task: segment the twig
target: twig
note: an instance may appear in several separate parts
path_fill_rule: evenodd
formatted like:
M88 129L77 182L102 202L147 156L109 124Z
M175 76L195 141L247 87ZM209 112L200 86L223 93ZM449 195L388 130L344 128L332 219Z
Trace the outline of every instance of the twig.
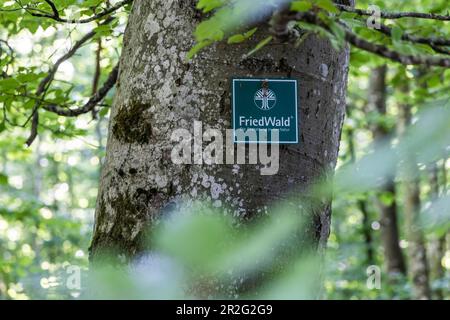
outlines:
M39 84L35 94L38 98L43 95L45 96L44 92L46 91L50 84L53 80L56 73L60 65L65 61L71 58L77 51L81 47L88 41L93 38L96 34L95 29L85 35L78 41L77 41L69 51L56 61L56 62L50 70L48 74ZM38 113L39 106L40 107L42 100L37 100L34 105L32 113L33 123L40 120L34 115ZM35 125L33 124L31 134L26 144L30 146L36 137L37 133L37 124ZM110 17L100 25L104 25L109 23L114 19Z
M109 91L115 84L117 80L119 69L119 63L113 69L109 75L108 78L103 85L88 101L85 105L76 109L66 109L54 104L44 105L43 106L44 109L50 112L52 112L61 116L70 117L75 117L89 112L93 110L98 103L106 96Z
M386 46L373 43L361 38L350 30L341 22L338 24L342 27L345 34L345 40L351 44L361 49L406 65L416 65L439 66L449 68L450 66L450 58L445 58L430 56L422 56L404 55L396 51L390 49ZM287 27L288 22L294 20L307 22L321 27L332 33L331 28L318 17L315 13L309 12L299 12L295 13L289 12L291 13L283 13L277 18L278 28L279 29L281 23Z
M439 53L450 54L450 51L444 48L439 47L442 46L450 46L450 39L420 37L411 35L405 33L402 36L402 40L407 41L414 43L423 44L429 45L432 49ZM380 24L380 28L374 29L388 36L392 36L392 29L384 24Z
M445 21L450 21L450 15L443 15L431 13L409 12L386 12L380 11L380 18L391 19L409 18L407 17L414 18L427 19ZM337 8L343 11L363 16L373 16L374 12L371 10L366 10L353 8L349 6L339 4L335 4Z
M345 30L345 38L348 42L357 47L364 50L401 63L407 65L416 65L439 66L449 68L450 66L450 59L430 56L422 56L404 55L400 53L390 49L386 46L373 43L359 37L355 34L347 29L343 29Z
M114 12L124 6L133 2L133 0L123 0L111 7L106 9L99 13L95 15L88 18L82 19L68 19L60 17L59 13L54 4L50 1L46 0L47 3L52 3L51 7L52 7L53 14L45 13L36 13L31 11L31 8L23 8L26 10L33 16L38 17L43 17L52 19L56 21L65 23L78 24L89 23L104 17Z
M39 118L39 114L37 109L33 114L32 121L31 132L29 137L26 142L26 144L29 148L36 138L38 134Z
M51 7L53 14L55 18L60 18L59 13L55 5L52 1L48 0L45 0L46 3Z
M0 39L0 58L2 58L3 50L1 44L4 44L8 50L10 54L9 55L9 59L8 63L5 64L6 70L6 71L1 70L0 77L7 78L8 76L7 71L8 73L9 65L10 64L11 64L14 62L15 58L15 54L13 49L6 40Z
M94 76L92 82L92 94L93 94L97 91L100 78L101 70L100 62L101 58L102 42L100 37L98 40L98 46L96 52L96 57L95 62L96 60ZM93 109L92 112L92 118L95 119L97 118L97 113L95 109Z

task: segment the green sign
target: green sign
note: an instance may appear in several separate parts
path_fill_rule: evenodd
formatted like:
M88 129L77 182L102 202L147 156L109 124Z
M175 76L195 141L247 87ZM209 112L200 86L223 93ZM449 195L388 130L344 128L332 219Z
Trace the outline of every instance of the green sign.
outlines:
M293 144L298 143L297 86L297 80L293 79L266 79L249 78L247 79L232 79L233 130L235 143L256 143L263 142L272 143ZM272 137L277 138L271 129L278 129L279 139L272 141Z

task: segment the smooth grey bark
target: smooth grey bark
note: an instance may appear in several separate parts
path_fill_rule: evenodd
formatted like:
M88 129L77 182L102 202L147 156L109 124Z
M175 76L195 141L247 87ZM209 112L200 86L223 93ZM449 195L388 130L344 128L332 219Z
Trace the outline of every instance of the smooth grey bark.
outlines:
M379 192L391 194L393 200L388 204L384 203L377 198L377 203L380 213L381 236L384 252L386 267L389 274L406 274L406 267L402 251L399 244L399 235L397 211L396 192L396 187L394 179L394 175L387 178ZM386 86L387 66L383 65L373 69L371 73L369 84L369 108L382 116L386 116L386 98L387 100ZM377 122L372 128L374 139L380 142L391 138L391 130L385 126L382 122Z
M328 40L311 35L297 49L292 44L272 43L245 60L244 55L269 34L268 27L263 25L250 40L238 45L217 44L203 51L189 63L185 63L185 55L194 43L192 35L200 16L194 8L194 1L155 0L151 1L135 0L125 34L117 91L111 115L105 163L102 170L90 256L94 262L103 252L114 250L125 257L132 257L144 250L143 239L145 230L183 201L210 200L217 206L242 219L265 213L270 203L287 198L290 192L296 191L300 195L313 182L324 175L329 180L335 167L345 110L345 100L349 58L348 47L337 53ZM230 81L231 76L244 77L290 77L298 79L299 117L300 127L299 144L282 146L280 150L280 170L275 176L262 176L257 165L202 165L174 165L170 157L173 144L170 140L173 130L181 128L192 130L194 120L203 121L204 128L211 127L223 131L231 127ZM317 245L324 245L329 235L331 202L319 199L320 203L310 220L307 232Z

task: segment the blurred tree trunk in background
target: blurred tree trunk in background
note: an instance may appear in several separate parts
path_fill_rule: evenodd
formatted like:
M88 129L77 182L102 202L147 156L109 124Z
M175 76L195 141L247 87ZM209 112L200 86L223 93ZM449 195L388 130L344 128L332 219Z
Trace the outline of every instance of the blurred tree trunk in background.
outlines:
M36 148L34 152L35 154L35 159L34 166L32 169L31 175L33 176L33 185L32 183L33 190L33 194L38 200L40 197L42 185L42 179L43 179L42 175L41 162L42 158L41 145L41 139L39 138L35 141Z
M362 232L365 244L366 250L366 265L373 265L374 263L373 243L371 226L368 208L367 207L367 199L357 199L357 205L363 217ZM348 140L350 159L351 163L356 163L355 141L353 128L348 129Z
M395 187L394 174L385 181L385 183L377 197L377 202L380 212L381 235L383 246L385 259L387 270L390 275L394 275L399 273L406 274L406 269L403 254L399 244L399 235L397 211L396 196L397 196ZM392 138L392 130L388 128L384 119L386 115L386 82L387 66L383 65L372 70L369 83L369 95L368 100L370 111L376 111L378 115L376 124L372 128L374 139L379 142ZM384 196L384 201L380 198Z
M449 154L447 150L444 155L442 169L442 195L447 195L449 194L448 187L447 182L448 184L447 173L447 163ZM450 230L447 230L445 236L444 234L445 243L443 255L441 258L443 261L446 257L446 253L450 251ZM450 299L450 288L447 287L447 288L444 293L443 291L444 299ZM449 271L448 268L449 268L447 263L444 272L445 276L448 276Z
M429 274L424 237L420 221L421 200L420 199L420 174L416 159L413 154L408 154L403 158L402 178L405 193L404 204L404 213L407 239L408 241L409 265L409 272L412 279L413 287L413 294L415 299L430 299L431 295L429 283ZM399 130L399 134L404 134L407 128L411 123L411 105L405 104L400 106L399 111L400 115Z
M446 234L439 236L433 235L429 245L430 277L431 281L437 280L441 280L444 276L444 269L441 261L445 254L445 250ZM430 185L430 192L431 200L434 201L438 198L440 194L439 181L439 169L436 163L432 163L429 169L430 173L430 177L429 181ZM443 293L441 288L437 288L434 293L436 295L435 299L443 299Z
M301 194L319 177L331 178L336 163L342 126L345 112L345 100L349 58L348 47L337 53L328 40L310 34L298 49L291 44L272 43L247 59L242 57L269 35L267 25L262 26L250 40L238 45L217 44L207 49L189 63L184 62L186 54L193 44L193 32L200 18L193 1L156 0L151 1L135 0L124 37L124 45L115 100L112 108L105 162L103 166L97 202L94 231L90 254L92 262L103 252L114 249L120 257L132 257L145 249L143 242L144 232L166 212L176 209L177 205L186 200L212 200L218 206L241 218L250 218L259 212L264 214L268 205L277 200L283 200L293 190ZM204 128L211 127L224 131L231 128L230 81L231 76L244 77L291 77L299 80L299 120L301 124L299 144L280 147L280 168L278 174L271 176L261 176L258 165L216 165L210 166L173 164L170 156L174 143L170 141L173 130L183 128L192 132L194 120L202 121ZM324 246L329 234L331 207L331 199L316 199L319 204L309 221L305 235L312 238L315 244Z

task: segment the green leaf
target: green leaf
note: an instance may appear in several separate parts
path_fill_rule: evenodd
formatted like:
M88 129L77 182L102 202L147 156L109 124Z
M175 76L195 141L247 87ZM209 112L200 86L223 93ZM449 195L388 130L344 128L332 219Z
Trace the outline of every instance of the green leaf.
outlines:
M0 174L0 185L7 185L8 183L8 177L5 175L1 173Z
M331 0L318 0L316 3L316 5L320 8L321 8L331 13L337 13L341 12L339 11Z
M223 39L224 35L224 31L222 29L222 22L218 19L211 19L202 22L198 25L195 31L195 36L198 41L209 40L219 41Z
M28 100L24 103L23 108L27 110L31 110L34 106L35 105L35 101L34 99L30 99Z
M402 40L403 32L403 31L399 26L395 25L392 29L391 35L392 37L393 42L400 42Z
M263 48L265 46L272 41L273 37L271 36L268 37L261 41L256 45L254 49L253 49L249 52L248 52L246 56L248 57L252 55L256 52Z
M440 74L436 74L427 79L427 86L431 88L436 87L441 84L441 79Z
M87 0L83 1L83 6L86 7L92 7L97 6L103 1L99 0Z
M312 7L312 6L311 2L303 0L301 1L296 1L292 2L291 7L291 9L292 11L303 12L309 11Z
M95 28L96 35L96 39L97 38L100 36L107 36L111 34L112 32L111 26L109 25L102 25Z
M155 233L155 238L153 242L158 249L175 257L184 264L190 267L194 267L204 271L211 263L215 262L224 249L229 245L233 232L230 219L214 212L208 212L209 210L200 206L194 209L195 214L177 216L177 219L161 225Z
M235 44L240 43L246 40L252 36L257 30L257 28L256 27L243 34L237 34L232 36L228 38L228 44Z
M106 116L108 113L110 109L108 108L102 108L99 112L100 117L102 117L102 118Z
M355 13L347 12L343 11L345 12L341 12L339 16L340 19L349 20L355 19L355 18L359 16Z
M13 89L17 87L20 84L16 79L12 78L7 78L5 79L1 79L0 82L0 88L2 88L4 90Z
M36 80L40 78L41 76L41 74L29 73L25 74L20 74L15 78L19 81L23 83L28 83Z
M224 0L199 0L198 4L197 5L197 9L201 10L205 13L206 13L220 7L224 5L226 1Z
M338 24L333 21L330 23L330 27L333 33L336 38L337 42L339 48L343 48L342 47L345 42L345 30Z
M198 52L212 43L214 42L211 40L205 40L199 43L198 43L191 48L187 54L186 60L191 60Z
M395 198L393 193L389 192L384 192L380 194L379 199L385 206L389 206L394 202Z

